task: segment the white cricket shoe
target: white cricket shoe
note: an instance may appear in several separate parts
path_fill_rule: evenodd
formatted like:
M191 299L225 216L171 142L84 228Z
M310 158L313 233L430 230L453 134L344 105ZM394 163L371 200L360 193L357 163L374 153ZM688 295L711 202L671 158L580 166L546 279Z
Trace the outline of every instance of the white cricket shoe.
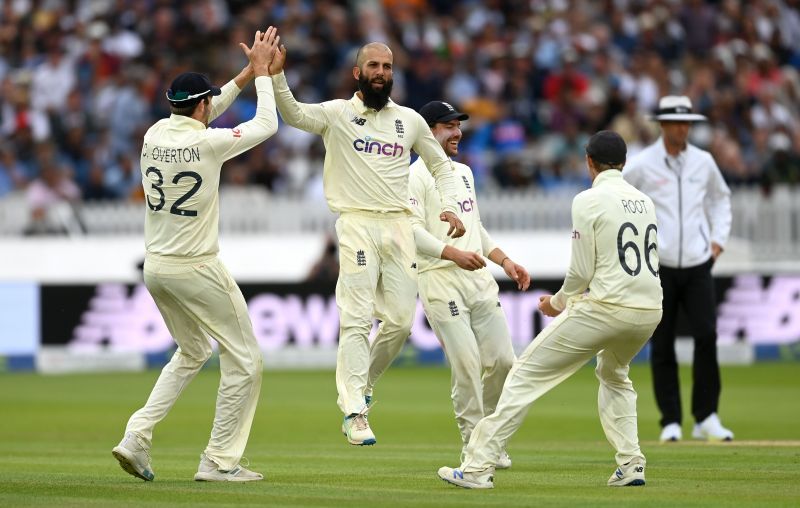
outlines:
M679 423L671 423L663 427L659 440L661 443L668 442L676 442L682 440L682 429Z
M612 474L607 483L608 486L641 486L645 485L645 476L644 474L645 464L638 460L634 460L624 465L618 466L614 473Z
M438 471L439 478L449 483L460 487L474 489L490 489L494 487L493 483L494 467L490 467L482 471L474 472L464 472L459 468L441 467Z
M720 419L716 413L713 413L700 423L695 424L692 434L693 438L710 441L733 441L734 435L732 431L722 426Z
M377 442L374 434L371 430L369 424L366 414L369 409L366 409L360 413L353 414L344 418L341 429L350 444L362 446L367 445L373 445Z
M502 450L500 455L495 465L496 469L509 469L512 465L512 461L510 457L506 451Z
M230 470L221 470L218 465L210 459L204 454L201 454L201 458L198 470L194 477L194 481L223 482L239 482L258 481L263 479L263 475L250 470L239 464Z
M147 447L143 445L137 435L131 432L127 432L118 446L112 448L112 454L118 461L122 469L128 473L138 478L148 481L154 481L154 473L152 469L150 456Z

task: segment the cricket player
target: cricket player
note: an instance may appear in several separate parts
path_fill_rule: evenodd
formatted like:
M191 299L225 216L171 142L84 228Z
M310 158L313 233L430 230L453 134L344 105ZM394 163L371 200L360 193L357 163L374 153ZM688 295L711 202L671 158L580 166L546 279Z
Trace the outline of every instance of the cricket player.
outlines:
M330 209L340 215L335 224L340 248L340 270L336 288L336 298L340 319L340 331L336 374L338 404L344 415L342 431L351 445L371 445L377 442L366 417L375 383L399 352L409 335L415 312L417 288L414 235L409 217L408 180L411 149L419 154L435 180L441 196L440 220L448 223L448 235L456 238L465 234L464 226L456 214L455 179L449 160L420 115L411 109L397 105L391 99L393 54L385 44L371 43L360 48L352 73L359 87L352 98L327 101L319 104L303 104L295 100L284 76L285 47L281 47L270 69L274 81L278 112L287 124L322 136L326 150L323 173L324 192ZM375 316L381 321L372 346L368 340Z
M480 419L494 411L506 378L515 358L505 314L500 306L497 283L486 267L485 257L501 266L522 292L528 288L531 279L525 268L511 260L493 241L481 223L472 171L468 166L451 160L457 188L458 216L468 230L464 236L454 239L447 236L447 226L438 219L441 204L434 180L422 160L418 159L410 167L409 192L413 213L412 222L416 242L419 292L428 321L442 344L451 367L451 396L458 426L465 447L473 429ZM449 103L434 100L422 107L419 112L448 156L452 158L458 154L458 145L462 136L460 124L469 118L467 114L456 111ZM496 465L497 469L511 467L511 460L503 449Z
M145 406L130 416L122 442L111 451L126 472L147 481L155 479L149 455L154 428L167 414L181 393L212 354L209 336L218 341L221 375L211 436L194 479L200 481L260 481L263 476L242 466L240 460L246 446L260 391L262 371L262 358L241 291L218 257L219 180L222 163L261 143L276 132L278 123L271 78L267 70L279 43L276 27L269 27L265 33L257 31L252 47L240 44L250 63L233 79L221 88L213 87L206 76L190 71L175 78L167 92L172 114L153 125L145 134L141 157L141 168L146 204L144 281L179 348L160 375ZM225 111L248 82L255 78L257 105L255 118L232 129L208 128L208 124Z
M440 479L465 488L492 488L495 465L507 441L521 425L529 407L533 402L573 374L593 356L597 356L596 375L600 383L598 402L601 423L607 438L616 451L617 468L608 481L609 486L644 485L645 458L639 447L637 428L636 393L628 376L630 361L644 345L661 319L662 292L658 277L657 224L653 201L623 180L621 172L626 156L626 144L616 132L601 131L591 137L586 148L588 168L593 187L576 195L572 207L573 228L571 261L562 287L554 296L541 296L539 307L544 314L556 318L536 337L514 364L506 381L495 412L481 420L473 431L460 468L441 467L438 472Z

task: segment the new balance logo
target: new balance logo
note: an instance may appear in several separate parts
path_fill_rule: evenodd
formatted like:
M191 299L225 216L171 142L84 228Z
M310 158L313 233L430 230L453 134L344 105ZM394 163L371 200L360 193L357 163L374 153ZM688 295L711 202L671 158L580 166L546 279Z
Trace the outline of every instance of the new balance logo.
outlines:
M358 267L359 266L366 266L366 259L365 254L363 250L358 250L356 254L356 259Z
M364 126L366 122L366 118L354 117L350 121L360 126Z
M458 469L454 469L453 472L453 476L455 479L459 479L463 480L464 479L464 475L462 471Z
M417 263L415 262L413 262L411 266L412 269L416 269L417 267Z
M498 301L497 300L496 307L500 308L501 307L501 303L502 302Z
M459 315L459 311L457 306L454 300L450 300L448 304L451 315L452 316L457 316Z
M638 473L642 473L644 471L644 467L642 466L636 466L634 469L635 472Z

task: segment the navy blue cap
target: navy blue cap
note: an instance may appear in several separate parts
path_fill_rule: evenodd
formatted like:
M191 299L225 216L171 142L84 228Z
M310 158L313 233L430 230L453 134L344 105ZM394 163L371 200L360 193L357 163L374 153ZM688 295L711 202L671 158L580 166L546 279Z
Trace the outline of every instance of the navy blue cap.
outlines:
M185 107L194 105L201 99L206 96L217 96L221 94L221 89L213 86L207 76L196 72L187 72L181 74L175 78L166 93L167 98L172 105L176 107Z
M470 117L467 114L459 112L451 105L449 103L441 101L431 101L423 106L419 111L419 113L429 125L437 123L445 123L456 119L461 121L466 120Z
M602 130L591 136L586 146L586 152L595 162L612 165L623 164L626 160L627 148L623 139L618 133L608 130Z

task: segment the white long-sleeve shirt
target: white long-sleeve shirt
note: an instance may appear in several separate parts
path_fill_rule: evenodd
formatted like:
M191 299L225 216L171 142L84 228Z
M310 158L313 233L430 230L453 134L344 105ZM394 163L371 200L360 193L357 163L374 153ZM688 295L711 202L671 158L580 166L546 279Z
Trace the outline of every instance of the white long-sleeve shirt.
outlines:
M591 188L580 193L573 199L572 210L573 232L570 264L562 288L551 298L551 305L557 310L563 310L569 298L583 293L587 288L591 299L623 307L654 310L662 308L662 288L658 277L659 263L659 252L657 245L658 230L655 207L651 199L624 180L620 171L611 168L600 173L595 179Z
M628 161L623 170L623 176L627 181L650 197L655 202L659 225L659 254L662 265L673 268L695 267L705 262L711 257L711 243L714 242L724 247L729 237L732 219L731 215L730 192L711 154L690 144L676 157L669 156L664 145L663 139L659 138L656 142L645 149Z
M218 190L222 163L264 141L276 132L278 123L271 78L266 76L256 77L257 105L255 117L233 128L208 128L201 122L185 116L173 115L154 124L145 134L140 163L146 203L145 228L146 253L165 256L194 257L219 253L218 232L219 210ZM210 121L222 114L241 92L233 80L222 87L220 95L212 98Z
M273 76L278 110L286 124L322 136L326 150L323 174L324 193L330 209L335 212L361 211L384 212L410 211L408 196L408 183L410 156L412 148L425 161L443 197L442 211L456 212L457 206L454 197L454 183L448 158L421 116L412 109L400 106L390 100L386 106L379 111L366 107L356 93L350 100L338 99L316 104L304 104L296 101L289 88L284 73Z
M419 274L429 270L456 266L454 262L440 258L442 251L448 244L461 250L479 253L487 257L496 246L481 223L472 171L466 165L453 161L451 170L456 182L456 199L458 206L456 214L466 228L466 233L458 238L452 238L447 235L449 224L440 220L439 216L442 208L435 181L422 160L418 159L410 166L409 189L410 201L412 212L411 220L417 248L417 266Z

